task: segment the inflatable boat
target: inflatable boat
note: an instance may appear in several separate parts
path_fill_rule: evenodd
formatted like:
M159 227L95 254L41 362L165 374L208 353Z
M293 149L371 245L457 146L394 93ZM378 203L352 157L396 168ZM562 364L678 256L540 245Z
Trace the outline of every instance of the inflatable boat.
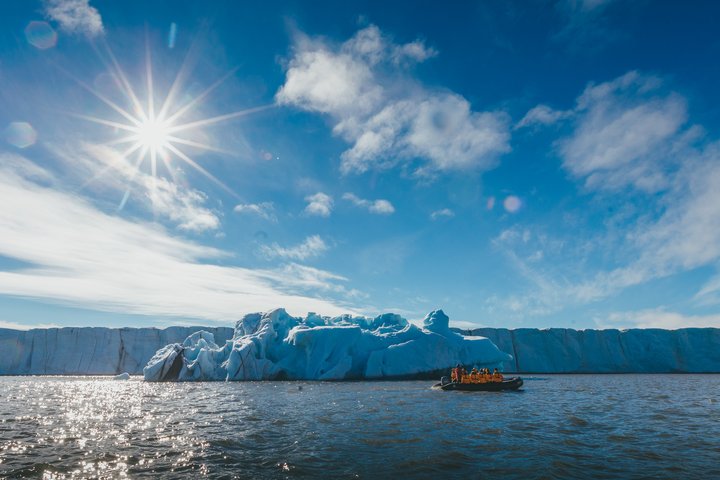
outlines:
M519 377L513 377L499 381L493 381L473 383L462 383L449 381L448 377L443 377L440 382L433 387L448 391L454 390L461 391L493 391L516 390L523 385L523 380Z

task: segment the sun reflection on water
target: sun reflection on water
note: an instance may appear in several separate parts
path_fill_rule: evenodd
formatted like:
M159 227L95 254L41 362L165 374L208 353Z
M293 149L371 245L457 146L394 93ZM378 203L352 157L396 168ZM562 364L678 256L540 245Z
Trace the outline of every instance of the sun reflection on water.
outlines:
M0 466L10 457L33 455L36 459L36 465L17 473L21 476L42 474L43 478L54 479L77 478L125 478L132 467L138 466L154 471L153 467L160 459L163 466L158 471L193 471L200 475L207 468L195 463L195 458L208 448L208 443L194 435L196 425L182 420L180 416L191 412L162 412L150 398L163 403L175 393L173 388L160 390L137 379L120 383L109 379L90 379L72 382L59 377L56 381L58 388L48 389L42 397L34 395L29 391L30 385L24 385L18 390L26 394L26 409L31 415L3 412L0 422L0 428L16 431L15 439L3 443L0 447ZM68 455L57 453L71 451L73 457L81 457L83 461L67 463Z

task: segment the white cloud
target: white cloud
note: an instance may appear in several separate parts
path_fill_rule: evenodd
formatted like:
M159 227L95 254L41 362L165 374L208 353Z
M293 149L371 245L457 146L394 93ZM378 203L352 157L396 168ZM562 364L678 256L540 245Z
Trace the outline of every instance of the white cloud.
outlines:
M278 221L274 211L274 206L272 202L263 202L256 204L239 204L235 206L233 210L237 213L244 213L256 215L264 219L275 223Z
M578 99L575 111L575 128L571 136L559 142L559 151L563 159L563 166L576 177L585 179L586 186L593 189L616 190L630 185L642 191L654 192L667 188L669 179L667 173L668 164L675 160L674 154L680 142L684 141L680 130L687 121L687 109L685 100L677 94L662 94L659 90L661 83L659 78L644 76L636 72L630 72L609 82L588 86Z
M46 329L49 328L60 328L61 326L57 324L48 323L38 324L29 325L15 322L9 321L0 320L0 328L10 329L17 330L26 330L38 328Z
M345 277L311 267L294 263L289 263L281 267L278 271L288 278L292 278L295 283L300 285L323 289L335 289L340 286L332 282L339 281L345 282L349 280Z
M705 151L694 155L687 153L683 169L676 173L672 189L659 199L664 212L656 219L640 223L626 233L625 248L632 253L632 260L619 267L607 272L600 272L590 280L579 284L575 288L586 293L588 301L602 298L625 288L704 266L716 265L720 260L720 211L720 191L717 187L720 183L720 150L715 146L710 146ZM696 300L712 301L713 280L710 280L697 295Z
M702 305L715 305L720 304L720 275L716 275L707 281L700 289L694 297L697 302Z
M505 113L473 111L468 101L460 95L444 90L431 90L414 81L403 66L409 61L423 61L437 54L419 41L401 45L394 44L375 26L369 26L339 46L301 36L297 42L287 69L286 82L276 94L276 102L330 115L334 122L333 132L353 145L342 154L342 173L360 173L373 169L386 169L401 163L414 165L420 160L419 171L432 170L441 171L473 168L485 171L495 166L498 154L509 151L508 117Z
M373 200L362 199L351 193L345 193L342 198L349 201L358 207L367 209L369 212L382 215L389 215L395 212L394 206L388 201L383 199Z
M529 230L510 229L503 232L495 241L511 261L516 269L530 284L530 289L524 296L525 307L540 306L549 313L574 305L586 304L611 296L624 289L699 267L717 265L720 260L720 191L720 152L713 146L695 158L688 153L685 168L676 174L673 187L660 198L663 211L657 218L646 219L630 227L624 227L620 242L608 247L609 237L595 238L595 248L603 249L603 257L619 264L616 268L587 272L586 266L576 271L557 265L559 258L572 259L571 266L583 265L587 259L587 252L581 242L574 241L572 248L565 246L570 240L541 238L524 234ZM713 303L715 283L711 278L694 298L699 303ZM533 251L543 250L542 258L533 258ZM549 249L554 255L548 256Z
M57 302L84 308L123 313L193 318L217 321L230 321L246 313L284 306L295 315L313 311L334 315L351 310L333 301L292 293L299 280L292 273L275 270L255 270L221 265L231 254L172 236L158 225L130 221L101 211L75 193L70 194L38 183L19 172L5 168L0 170L0 198L14 207L0 209L0 255L28 263L29 267L0 272L0 293ZM324 278L326 282L332 281L333 275L328 273Z
M716 264L720 258L720 203L720 148L716 143L699 150L691 147L700 127L682 130L688 119L685 99L674 93L662 93L662 79L631 72L612 81L590 86L578 97L575 112L575 129L572 135L559 143L565 167L578 178L584 178L589 187L602 191L631 186L642 192L656 193L648 199L659 213L637 220L635 227L624 227L622 250L631 260L612 270L598 273L591 280L579 283L573 289L588 300L601 298L624 288L702 266Z
M55 180L54 176L49 172L21 156L10 153L3 153L1 157L0 170L4 170L8 174L16 174L21 176L43 184L52 184Z
M205 194L196 190L182 190L178 185L163 178L156 178L148 187L147 196L150 200L154 211L165 216L177 224L179 229L196 232L202 232L208 230L217 230L220 226L220 220L213 212L201 206L207 199Z
M82 151L71 155L65 154L63 159L72 163L73 170L78 174L85 168L93 180L87 187L101 189L107 194L107 189L113 189L119 192L141 192L140 205L145 208L150 208L155 215L167 218L182 230L198 232L219 230L221 225L220 220L216 213L203 206L208 198L203 192L183 186L179 180L182 176L182 171L178 170L172 173L174 180L152 175L139 170L127 159L111 148L100 145L85 144ZM90 154L89 159L83 153Z
M540 104L530 110L529 110L523 118L515 125L514 129L517 129L539 125L550 125L572 116L573 111L565 111L555 110L545 105Z
M492 299L492 307L498 307L524 315L548 315L573 306L585 305L616 294L630 287L704 266L717 265L720 259L720 191L717 187L720 181L720 154L712 147L698 158L685 158L689 165L677 175L675 188L662 197L664 211L657 219L644 221L624 230L621 241L616 244L603 237L595 239L595 248L601 249L604 260L619 263L618 267L607 270L588 270L588 248L581 240L532 234L528 229L514 228L503 231L493 242L507 257L515 269L528 284L523 294ZM636 325L673 328L673 321L678 326L699 326L711 317L681 317L677 315L664 314L651 318L645 314L642 318L645 323ZM698 304L716 304L719 281L715 278L706 282L694 299ZM535 252L543 252L539 258Z
M45 14L51 19L59 23L61 28L67 32L84 34L90 37L94 37L103 33L104 29L101 17L97 9L89 5L89 0L45 0L44 4Z
M322 192L319 192L313 195L307 196L304 198L308 203L304 210L306 214L311 215L325 217L329 217L332 211L333 205L332 197Z
M263 255L269 259L280 258L290 260L305 260L309 258L316 257L328 250L328 246L319 235L313 235L306 238L302 243L295 246L286 248L282 247L276 243L261 246L260 250Z
M693 328L720 328L720 314L702 315L687 315L676 312L670 312L662 308L625 312L614 312L605 317L594 319L599 328L655 328L670 329Z
M438 210L434 211L430 214L430 218L433 220L437 220L441 218L451 218L455 216L455 214L451 209L447 208L445 208Z
M436 56L438 52L436 50L425 45L422 41L418 40L401 45L394 46L391 54L393 62L398 63L402 63L411 60L419 63Z

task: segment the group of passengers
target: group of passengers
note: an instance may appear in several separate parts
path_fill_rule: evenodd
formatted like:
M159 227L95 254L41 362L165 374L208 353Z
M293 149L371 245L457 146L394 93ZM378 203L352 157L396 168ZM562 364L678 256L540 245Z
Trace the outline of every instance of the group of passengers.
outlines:
M451 381L459 383L475 383L498 382L503 382L503 377L502 375L496 367L491 374L489 368L482 368L480 369L474 368L468 373L466 369L461 365L459 364L451 370Z

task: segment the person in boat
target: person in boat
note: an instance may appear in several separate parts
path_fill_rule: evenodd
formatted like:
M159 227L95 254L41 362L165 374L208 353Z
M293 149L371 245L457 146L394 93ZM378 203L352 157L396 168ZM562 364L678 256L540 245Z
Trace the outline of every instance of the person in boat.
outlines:
M451 377L451 381L455 382L460 383L462 379L462 368L461 364L457 364L455 368L452 370Z
M492 375L493 381L500 382L502 382L504 378L503 379L503 375L499 372L497 368L495 368Z

